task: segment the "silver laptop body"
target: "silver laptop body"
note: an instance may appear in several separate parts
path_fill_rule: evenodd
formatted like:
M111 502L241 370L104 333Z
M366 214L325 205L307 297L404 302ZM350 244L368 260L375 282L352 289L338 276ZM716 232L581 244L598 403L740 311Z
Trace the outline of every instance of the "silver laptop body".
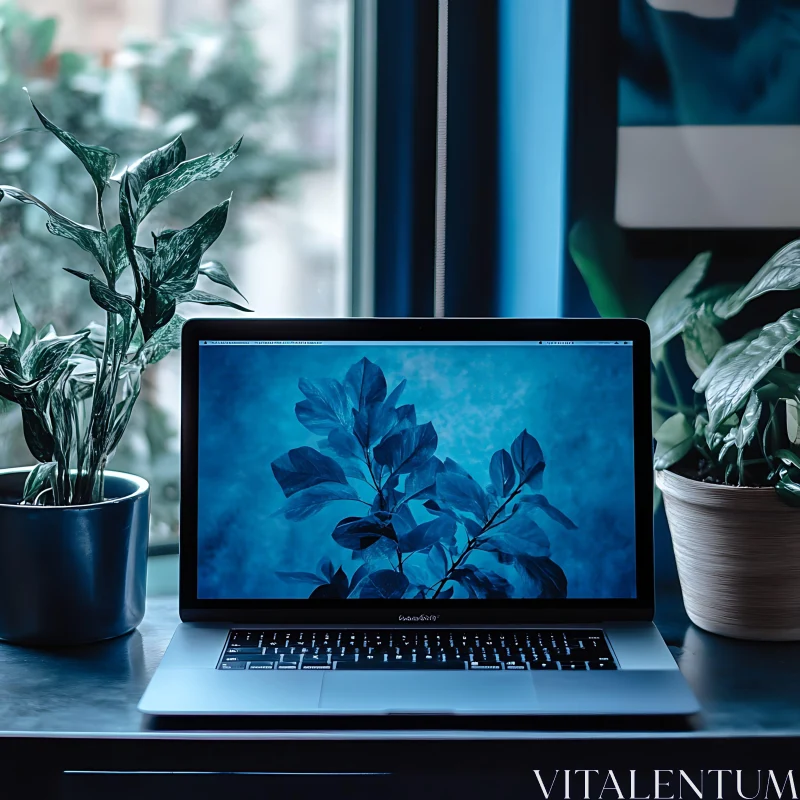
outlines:
M343 320L192 320L183 332L180 624L138 707L150 715L690 715L700 708L652 620L654 609L649 344L648 326L637 320L351 319Z

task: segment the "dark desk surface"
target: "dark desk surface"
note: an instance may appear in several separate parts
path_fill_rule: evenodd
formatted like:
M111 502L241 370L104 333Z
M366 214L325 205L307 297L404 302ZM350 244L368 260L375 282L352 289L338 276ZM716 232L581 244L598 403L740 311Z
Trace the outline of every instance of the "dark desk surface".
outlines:
M262 755L267 742L299 757L303 742L325 743L329 749L359 741L372 748L412 741L434 748L437 742L461 742L462 749L471 742L526 742L540 747L566 740L591 742L627 740L625 747L670 739L687 747L708 747L723 740L762 745L800 735L800 644L745 643L706 634L689 623L677 593L661 594L657 623L705 711L681 729L664 730L658 720L635 729L618 726L588 729L575 719L573 728L542 728L534 721L491 727L481 724L453 729L393 727L310 730L282 720L273 730L157 730L135 708L165 649L178 622L176 597L151 598L143 624L129 636L97 645L47 651L0 644L0 745L9 754L21 745L57 748L59 753L88 753L108 759L121 758L127 745L139 760L149 744L160 743L162 751L171 741L219 755L229 743L237 742L236 755L243 754L244 741L260 745Z

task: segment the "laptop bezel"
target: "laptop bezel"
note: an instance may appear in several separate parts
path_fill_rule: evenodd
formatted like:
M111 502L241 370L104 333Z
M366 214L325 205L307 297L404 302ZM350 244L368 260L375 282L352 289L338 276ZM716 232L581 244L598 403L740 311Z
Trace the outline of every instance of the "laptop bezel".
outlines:
M184 324L182 339L180 566L179 610L182 621L300 624L304 623L399 624L402 617L440 624L510 624L652 620L654 611L652 427L650 405L650 339L648 326L639 319L484 319L352 318L348 319L193 319ZM261 340L277 341L331 340L336 341L546 341L617 340L632 341L636 565L636 597L627 599L501 600L388 601L368 600L300 600L202 599L197 597L198 553L198 457L199 343L204 340Z

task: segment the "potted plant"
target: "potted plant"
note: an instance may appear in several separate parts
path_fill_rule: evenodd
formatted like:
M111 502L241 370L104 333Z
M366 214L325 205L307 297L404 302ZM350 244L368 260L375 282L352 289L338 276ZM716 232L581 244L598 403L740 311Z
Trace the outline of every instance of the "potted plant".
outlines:
M215 261L203 262L203 255L220 234L226 222L229 200L224 200L187 228L152 232L152 247L138 243L138 229L156 206L195 181L215 178L236 156L241 140L220 154L188 159L180 136L113 175L118 156L104 147L85 145L47 119L34 105L41 124L78 158L95 186L97 227L75 222L20 188L0 184L0 196L36 206L46 214L48 232L75 243L97 261L99 272L65 269L85 283L92 299L105 315L105 326L92 323L73 335L59 336L51 324L37 330L16 304L20 330L0 339L0 402L20 406L26 442L36 463L32 468L0 470L0 638L20 643L51 644L84 643L118 636L133 629L143 618L148 531L149 486L142 478L108 471L107 465L123 435L139 393L142 372L179 346L183 318L175 311L182 302L221 305L247 311L243 306L196 288L200 276L239 292L223 266ZM103 199L110 180L119 183L116 225L108 223Z
M800 289L800 239L782 248L743 286L720 285L702 288L711 255L701 253L667 288L645 316L651 329L654 399L656 483L663 497L687 613L695 624L711 632L745 639L800 640L800 439L797 416L800 387L800 309L789 310L778 319L729 342L720 329L753 300L769 292ZM592 292L601 302L625 310L611 270L600 268L599 247L588 245L586 226L572 233L573 255ZM690 392L683 391L669 356L669 343L678 338L695 381Z

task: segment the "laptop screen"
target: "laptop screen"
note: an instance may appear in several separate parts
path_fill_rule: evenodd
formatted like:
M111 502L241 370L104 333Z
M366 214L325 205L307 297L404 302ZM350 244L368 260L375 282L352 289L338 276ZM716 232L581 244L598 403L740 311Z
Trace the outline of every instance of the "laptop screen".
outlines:
M198 428L198 598L211 600L340 599L364 600L577 599L620 599L636 597L634 501L633 347L631 341L449 342L260 341L200 341Z

